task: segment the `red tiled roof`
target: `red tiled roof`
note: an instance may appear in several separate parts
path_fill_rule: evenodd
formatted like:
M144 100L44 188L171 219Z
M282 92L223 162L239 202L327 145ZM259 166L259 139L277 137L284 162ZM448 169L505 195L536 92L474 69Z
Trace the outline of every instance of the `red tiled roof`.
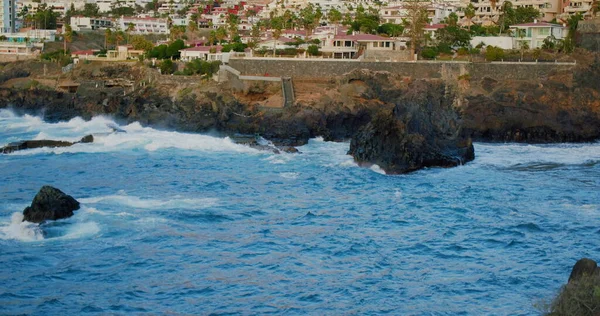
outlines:
M521 24L511 25L511 27L515 26L516 27L563 27L562 25L545 22L538 22L536 23L533 22L529 23L525 23Z
M334 39L350 40L361 41L387 41L391 40L390 38L369 34L358 34L354 35L339 35L334 37Z
M221 44L216 46L202 46L192 47L184 49L181 49L180 52L183 51L194 51L205 52L209 52L211 48L215 48L217 52L221 52L222 48Z
M429 24L431 25L427 25L423 28L426 30L437 29L441 29L446 27L446 24Z
M93 55L94 51L92 50L81 50L79 51L75 51L70 54L72 55Z

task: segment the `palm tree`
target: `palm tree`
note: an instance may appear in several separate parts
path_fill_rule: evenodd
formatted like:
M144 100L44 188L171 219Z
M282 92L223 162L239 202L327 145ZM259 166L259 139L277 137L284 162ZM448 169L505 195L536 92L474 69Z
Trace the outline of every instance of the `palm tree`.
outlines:
M335 33L337 36L337 30L338 24L342 19L342 15L340 11L334 8L328 12L328 19L330 23L334 24L335 28Z
M122 31L117 31L116 35L115 33L115 38L116 46L118 47L120 42L124 39L124 38L123 34L124 35Z
M521 56L521 60L523 60L524 55L524 51L529 49L530 48L528 42L524 41L521 41L520 44Z
M475 15L475 8L472 3L468 3L470 4L465 8L464 13L466 18L468 18L469 22L469 31L471 31L472 20Z
M126 30L127 34L127 42L129 45L130 33L135 30L135 26L134 24L130 22L127 26Z
M215 35L217 40L220 45L224 39L227 38L227 32L225 28L221 26L216 30L216 34Z
M72 29L70 25L69 24L65 24L65 31L63 35L63 49L65 56L67 53L67 43L72 41Z
M107 28L105 31L105 49L108 50L108 44L112 36L112 32L111 30Z

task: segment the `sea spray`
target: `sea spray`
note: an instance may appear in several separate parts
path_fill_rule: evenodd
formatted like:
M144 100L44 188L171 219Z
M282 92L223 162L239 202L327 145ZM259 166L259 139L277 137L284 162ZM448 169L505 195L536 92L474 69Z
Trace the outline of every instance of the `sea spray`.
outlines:
M44 239L44 234L39 224L23 221L24 216L21 212L16 212L12 214L10 223L5 226L0 226L0 239L13 239L23 241L36 241Z

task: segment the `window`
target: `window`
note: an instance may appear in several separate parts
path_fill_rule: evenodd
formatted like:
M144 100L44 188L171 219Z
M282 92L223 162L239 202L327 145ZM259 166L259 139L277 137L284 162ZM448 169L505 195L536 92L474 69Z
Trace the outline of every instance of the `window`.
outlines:
M547 36L550 35L550 29L548 28L540 28L538 34L539 32L539 35Z

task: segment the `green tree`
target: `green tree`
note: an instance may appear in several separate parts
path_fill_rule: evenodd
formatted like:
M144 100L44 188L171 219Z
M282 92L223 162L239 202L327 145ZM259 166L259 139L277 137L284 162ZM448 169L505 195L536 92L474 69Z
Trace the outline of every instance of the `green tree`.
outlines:
M63 36L63 50L66 55L67 51L67 43L70 43L72 40L73 32L71 27L70 24L65 24L65 30Z
M218 43L221 44L227 37L227 30L222 26L218 28L217 28L215 36Z
M308 45L307 53L312 56L315 56L319 55L319 49L317 45L310 45L309 47Z
M126 30L127 40L127 44L129 44L130 38L130 36L131 32L135 30L135 26L134 24L130 22L127 26Z
M37 28L48 29L57 29L57 22L58 14L53 11L54 7L48 7L46 3L41 3L38 7L34 17L35 24Z
M82 15L86 17L96 17L100 15L99 12L99 8L97 4L95 3L85 3L82 11Z
M238 34L239 17L233 13L229 13L231 14L228 14L226 24L227 22L227 29L230 41L231 40L233 40Z
M280 17L274 17L271 21L272 35L274 40L273 47L273 56L277 55L276 54L276 46L277 42L281 36L284 22L282 18Z
M365 9L362 5L357 6L356 14L354 20L350 23L350 27L352 31L360 32L367 34L376 34L379 26L380 18L377 12L373 12ZM415 0L413 1L419 1Z
M406 0L404 7L407 13L407 16L405 20L405 24L408 31L408 35L410 39L410 43L411 59L413 55L414 56L418 48L419 48L424 37L424 28L428 21L427 3L419 0Z
M304 28L306 32L306 36L311 36L312 32L317 26L322 16L320 9L316 9L312 3L308 3L310 4L300 10L298 18L300 25Z
M176 40L170 44L168 46L166 50L166 54L165 58L170 58L179 59L180 55L179 49L180 50L185 48L185 44L182 39L177 39L179 40Z
M576 14L572 15L567 19L568 33L565 39L564 38L563 48L566 53L572 53L576 45L576 34L579 22L583 20L583 16L580 12Z
M251 33L251 37L249 42L248 43L248 47L249 47L254 50L257 46L259 41L260 41L260 26L259 24L255 24L252 26Z
M174 71L174 63L169 59L165 59L159 64L159 68L161 72L161 74L172 74Z
M440 44L444 44L449 47L466 47L469 45L471 38L471 34L466 30L455 25L448 25L438 31L436 38Z
M152 42L144 38L143 36L139 35L134 35L131 39L131 43L134 49L137 50L143 50L147 52L153 49L154 45Z
M396 37L402 35L404 31L404 26L397 24L390 23L387 23L380 25L377 30L377 33L381 34L385 34L391 37Z

